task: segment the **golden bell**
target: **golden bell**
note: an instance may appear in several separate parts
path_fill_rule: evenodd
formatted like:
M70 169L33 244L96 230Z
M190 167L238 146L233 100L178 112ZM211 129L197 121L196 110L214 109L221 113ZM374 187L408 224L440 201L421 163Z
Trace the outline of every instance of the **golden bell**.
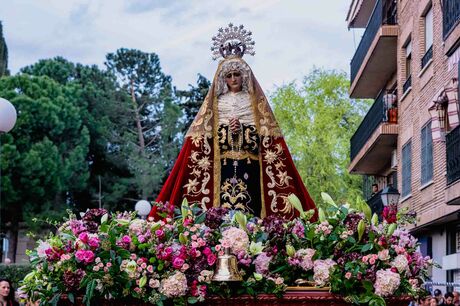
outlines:
M224 248L224 254L218 256L216 267L214 274L212 278L213 281L223 281L228 282L237 281L241 281L243 280L238 270L236 257L230 253L230 248Z

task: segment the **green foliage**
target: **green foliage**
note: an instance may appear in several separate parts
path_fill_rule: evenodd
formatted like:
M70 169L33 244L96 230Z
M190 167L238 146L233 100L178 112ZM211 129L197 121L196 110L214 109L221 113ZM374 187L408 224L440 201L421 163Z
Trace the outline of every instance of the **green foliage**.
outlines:
M305 78L300 86L293 83L281 87L276 90L272 97L276 117L281 127L297 168L312 197L317 205L322 206L321 192L327 192L340 203L347 199L353 199L361 195L360 185L362 178L349 174L347 169L349 162L349 142L351 137L360 123L363 116L370 105L368 100L354 100L348 98L349 81L344 73L318 69L313 69Z
M17 289L20 281L23 280L26 275L32 271L32 266L29 264L0 264L0 276L3 278L9 279L12 283L14 288Z
M106 58L106 65L109 71L117 77L119 90L129 97L131 105L129 115L129 122L122 139L124 144L120 148L120 153L126 159L133 177L132 183L137 189L137 195L134 199L145 198L151 198L153 194L158 192L163 181L165 173L169 172L178 153L179 145L179 137L182 126L179 120L182 114L180 109L175 100L170 76L166 75L162 72L158 56L154 53L146 53L138 50L121 48L114 53L109 53Z
M184 129L184 133L189 128L198 111L205 99L211 85L211 82L205 77L198 73L198 78L196 84L196 86L190 85L188 90L180 90L176 91L176 95L180 100L179 104L184 112L185 120Z
M8 51L7 47L6 42L3 35L3 27L1 21L0 22L0 77L9 74L8 67Z
M80 110L82 122L88 129L90 138L89 149L86 159L89 169L89 176L87 188L71 194L74 204L82 210L88 207L97 207L99 200L104 207L115 209L123 209L124 198L135 197L136 193L135 187L130 185L129 181L132 177L124 157L119 155L119 148L124 142L123 135L129 122L129 100L127 96L117 90L117 85L114 74L101 70L96 66L86 66L79 64L74 64L61 57L51 59L41 60L33 65L23 68L21 72L31 75L49 77L66 88L74 103Z
M2 157L1 161L2 175L2 202L6 219L16 224L22 218L21 214L37 216L44 215L60 214L65 211L64 207L72 203L71 193L85 190L88 180L88 163L85 162L90 140L88 129L83 123L80 109L75 105L74 98L67 88L46 77L34 77L27 75L0 78L0 96L4 97L13 103L19 113L15 129L9 133L1 136L2 146Z

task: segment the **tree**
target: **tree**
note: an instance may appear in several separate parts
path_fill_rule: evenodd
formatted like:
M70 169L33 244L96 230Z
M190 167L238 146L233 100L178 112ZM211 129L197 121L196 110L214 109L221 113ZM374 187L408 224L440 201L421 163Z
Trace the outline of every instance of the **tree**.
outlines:
M88 129L83 123L80 110L76 107L71 94L65 87L46 77L33 77L26 74L17 76L0 78L0 95L11 101L17 110L18 116L16 126L10 133L1 135L2 151L0 166L2 171L2 221L10 223L12 232L16 234L11 246L14 251L17 244L17 232L19 222L23 220L29 221L33 217L50 217L60 218L65 213L65 209L73 204L71 194L82 191L87 187L88 179L88 164L85 160L88 153L90 139Z
M324 70L315 68L306 76L301 85L292 83L277 89L272 96L275 114L280 124L298 170L315 203L321 204L321 192L327 192L335 199L343 202L349 199L354 201L356 197L361 195L360 185L362 178L348 174L347 167L349 163L350 139L370 105L369 100L356 100L348 98L349 81L345 74L332 70Z
M101 70L96 66L86 66L79 64L74 64L61 57L50 59L41 60L35 64L22 68L21 72L31 75L49 77L66 88L73 99L74 105L79 108L83 124L88 128L90 139L89 150L86 159L89 170L88 188L71 194L72 200L78 210L83 210L89 207L100 206L113 210L120 209L126 209L123 199L137 195L130 181L133 177L129 171L127 162L119 153L118 149L123 143L123 133L129 122L128 114L130 109L129 99L124 93L117 90L117 85L114 75L106 71Z
M8 67L8 51L7 47L6 42L3 35L3 27L1 21L0 22L0 77L9 74Z
M146 53L138 50L121 48L114 53L109 53L106 58L106 65L109 71L117 77L119 89L127 94L130 98L131 107L130 111L131 125L127 130L124 139L125 144L121 149L128 162L130 170L134 177L133 183L138 187L138 197L132 200L151 198L160 188L163 178L163 174L171 168L174 160L177 156L180 131L182 127L180 123L181 112L175 100L171 83L171 77L166 75L162 72L158 56L154 53Z
M179 105L181 106L184 113L184 133L187 131L205 99L211 85L211 82L207 78L200 74L198 74L198 78L196 83L196 87L190 84L188 90L177 90L176 94L180 100Z

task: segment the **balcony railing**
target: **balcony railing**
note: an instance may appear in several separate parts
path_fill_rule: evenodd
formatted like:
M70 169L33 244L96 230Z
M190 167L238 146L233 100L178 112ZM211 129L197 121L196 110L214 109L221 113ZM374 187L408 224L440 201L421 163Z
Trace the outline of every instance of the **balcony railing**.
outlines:
M450 184L460 179L460 126L458 126L446 135L446 155L447 162L446 160L447 168L447 184Z
M424 56L423 56L421 60L421 64L422 70L425 67L432 58L433 56L433 50L432 45L426 52Z
M351 82L352 84L371 45L380 27L385 24L391 25L395 25L397 21L396 19L397 13L395 4L393 5L382 5L387 3L389 1L383 0L377 0L375 7L365 31L357 49L351 61Z
M350 141L350 160L352 161L356 156L367 141L373 133L383 121L387 118L386 114L386 110L385 106L383 102L383 96L386 90L382 90L377 98L366 115L355 133L352 137Z
M459 23L460 19L460 1L456 0L443 0L443 4L442 8L443 12L443 35L444 41L455 26Z
M409 88L411 88L412 84L411 79L411 74L406 80L404 84L403 85L403 94L406 93Z

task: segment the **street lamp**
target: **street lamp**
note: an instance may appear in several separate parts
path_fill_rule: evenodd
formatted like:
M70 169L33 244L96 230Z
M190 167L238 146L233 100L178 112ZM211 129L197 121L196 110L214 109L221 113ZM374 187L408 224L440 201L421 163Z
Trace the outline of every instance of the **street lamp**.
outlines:
M382 190L381 194L381 198L384 206L392 205L396 205L399 201L400 194L399 194L398 190L389 185Z
M0 98L0 136L5 133L9 132L14 126L17 118L17 114L16 110L12 104L7 100L3 98ZM1 219L1 211L2 207L1 196L1 137L0 139L0 239L6 239L1 227L2 222ZM3 245L6 244L4 240L2 245L0 261L3 261Z
M151 210L151 206L149 202L145 200L139 200L135 205L135 210L142 219L146 219L147 215L149 214Z

